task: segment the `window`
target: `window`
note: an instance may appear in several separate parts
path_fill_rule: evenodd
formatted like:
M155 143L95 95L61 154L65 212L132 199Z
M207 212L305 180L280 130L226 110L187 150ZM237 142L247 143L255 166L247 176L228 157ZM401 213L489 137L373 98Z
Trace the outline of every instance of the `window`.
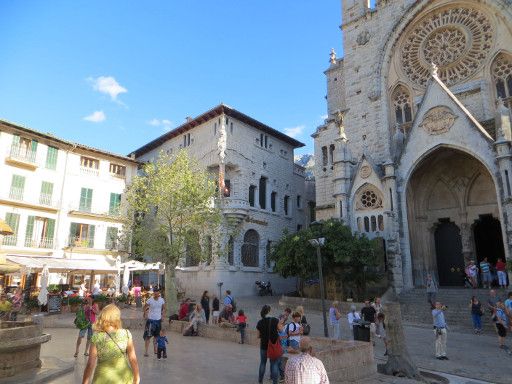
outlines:
M334 163L334 157L335 145L333 144L332 143L329 147L329 160L332 166Z
M380 231L384 231L384 222L383 215L378 215L378 230Z
M412 113L410 95L409 91L403 86L399 84L395 89L392 95L393 109L395 112L395 123L402 124L412 122Z
M244 242L242 246L242 250L241 261L244 266L253 267L259 267L259 242L260 238L258 233L255 230L251 229L245 233L244 238Z
M233 264L234 266L234 240L233 236L230 236L228 241L227 248L228 246L227 252L228 250L228 264L232 266Z
M71 223L70 227L69 246L73 247L94 248L94 244L95 226L86 224L78 223Z
M263 177L261 177L259 183L259 204L261 209L266 209L266 194L267 178Z
M285 215L288 215L289 213L289 196L287 195L284 196L283 205Z
M369 219L368 217L364 217L364 226L365 232L369 232L370 230L370 224Z
M308 203L310 219L310 223L314 222L316 219L315 209L316 205L314 201L309 201Z
M187 147L191 145L191 138L190 133L183 135L183 147Z
M187 267L200 265L199 264L201 257L201 249L199 241L199 234L195 231L191 231L186 235L185 242L185 256L186 254L185 265Z
M230 180L224 180L224 189L223 193L224 197L230 197L231 193L231 191Z
M272 242L271 240L267 240L266 249L266 262L267 268L271 268L271 256L272 246Z
M297 224L297 228L296 226L297 230L298 233L301 229L302 231L302 225L301 224Z
M273 191L271 194L271 211L274 212L276 211L276 204L277 192Z
M105 249L108 249L113 250L118 249L118 228L116 227L107 227L106 239L105 244Z
M13 175L12 178L10 191L9 198L15 200L23 200L25 181L25 177L23 176L17 175Z
M38 248L53 248L53 243L55 227L55 220L47 218L33 216L29 216L27 222L26 232L25 239L25 247Z
M296 200L297 208L301 208L302 206L301 196L299 195L298 194Z
M255 205L255 196L256 186L252 185L249 188L249 203L251 207L254 207Z
M83 156L81 156L81 163L80 163L82 168L87 168L97 170L99 169L99 160Z
M56 168L58 156L58 148L48 146L46 161L45 166L48 169L55 170Z
M91 189L86 188L82 188L80 198L79 211L86 212L91 212L92 200L93 190Z
M268 136L262 133L260 135L260 147L268 148Z
M110 194L109 214L112 215L119 215L120 213L121 199L121 194L113 193Z
M38 142L37 141L21 137L18 135L13 135L13 141L11 146L10 157L26 162L35 163L36 159L37 146Z
M328 147L324 146L322 148L322 164L324 167L327 166L328 162L328 155L327 148Z
M512 56L501 53L496 58L493 63L491 68L493 79L495 84L496 92L497 97L503 99L505 105L510 109L512 108Z
M40 204L45 205L51 206L52 204L52 199L54 183L43 181L41 185L41 188L39 202Z
M376 216L375 218L375 216L371 216L371 231L374 232L377 230Z
M231 122L230 125L230 133L233 134L233 122Z
M3 245L15 246L17 242L17 237L19 225L20 216L19 214L11 213L6 213L5 220L5 221L9 226L12 229L13 233L12 235L6 236L3 239Z
M217 123L214 123L214 136L218 135L217 134Z
M124 177L126 173L126 167L124 166L113 163L110 163L109 170L112 175L121 176L119 177Z

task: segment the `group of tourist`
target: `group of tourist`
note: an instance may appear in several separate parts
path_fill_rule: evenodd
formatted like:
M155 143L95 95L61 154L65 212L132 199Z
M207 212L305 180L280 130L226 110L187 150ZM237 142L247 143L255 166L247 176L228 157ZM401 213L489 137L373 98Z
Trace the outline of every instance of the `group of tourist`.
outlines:
M493 284L495 284L504 290L507 286L506 262L502 258L498 258L496 263L494 266L489 262L486 256L477 266L473 260L470 260L465 269L465 274L466 284L470 286L474 289L478 288L479 284L477 280L480 272L480 280L483 288L491 288Z
M19 313L22 307L24 298L23 290L19 282L13 292L2 292L0 295L0 320L16 321Z

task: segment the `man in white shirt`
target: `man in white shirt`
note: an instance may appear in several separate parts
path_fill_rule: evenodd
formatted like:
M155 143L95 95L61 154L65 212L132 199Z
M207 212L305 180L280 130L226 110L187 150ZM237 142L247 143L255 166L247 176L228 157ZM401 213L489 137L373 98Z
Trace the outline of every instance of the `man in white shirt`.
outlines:
M153 342L154 346L154 353L157 354L157 350L156 339L159 336L161 328L161 320L164 315L165 311L165 303L164 299L160 295L160 291L155 289L153 293L153 297L148 299L144 307L144 318L146 318L146 323L143 337L145 341L145 351L144 356L148 356L149 343L152 336L154 338Z
M100 285L98 281L96 281L93 287L93 290L92 295L95 296L99 295L101 292L101 290Z
M85 282L83 282L80 286L79 291L78 293L79 297L85 297L87 290Z
M300 341L300 354L294 357L290 357L286 365L285 372L285 384L329 384L329 379L323 363L319 359L312 356L313 351L311 346L309 337L302 337Z
M347 316L348 321L349 325L349 328L352 332L353 328L354 322L357 322L361 320L360 314L356 311L356 309L355 305L352 305L350 309L351 309Z

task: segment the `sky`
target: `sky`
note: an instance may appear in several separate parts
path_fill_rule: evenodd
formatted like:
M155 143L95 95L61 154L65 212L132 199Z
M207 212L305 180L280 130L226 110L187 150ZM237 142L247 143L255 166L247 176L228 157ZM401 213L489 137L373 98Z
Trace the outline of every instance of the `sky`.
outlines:
M122 154L126 154L184 122L187 116L197 116L222 102L276 129L291 135L307 145L296 153L313 153L313 142L310 136L322 122L326 112L326 82L323 72L328 68L330 48L342 56L341 17L341 0L273 0L243 1L239 0L83 1L20 1L0 0L0 118L72 141Z

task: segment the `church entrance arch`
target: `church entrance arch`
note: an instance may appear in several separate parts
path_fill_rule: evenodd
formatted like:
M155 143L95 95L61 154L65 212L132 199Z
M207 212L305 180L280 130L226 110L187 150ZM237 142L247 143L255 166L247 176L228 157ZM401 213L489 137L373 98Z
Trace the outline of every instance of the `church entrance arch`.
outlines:
M433 274L442 286L463 285L464 266L471 260L495 254L503 255L500 223L481 218L486 217L499 217L499 210L497 202L497 190L493 180L487 169L479 160L467 153L457 149L442 146L428 154L417 164L408 181L406 191L408 226L413 277L414 286L423 286L428 273ZM491 231L497 232L491 241Z
M474 236L476 255L476 259L478 263L486 257L491 264L495 264L498 258L505 259L502 234L500 221L491 215L481 215L478 220L475 221L474 226Z

